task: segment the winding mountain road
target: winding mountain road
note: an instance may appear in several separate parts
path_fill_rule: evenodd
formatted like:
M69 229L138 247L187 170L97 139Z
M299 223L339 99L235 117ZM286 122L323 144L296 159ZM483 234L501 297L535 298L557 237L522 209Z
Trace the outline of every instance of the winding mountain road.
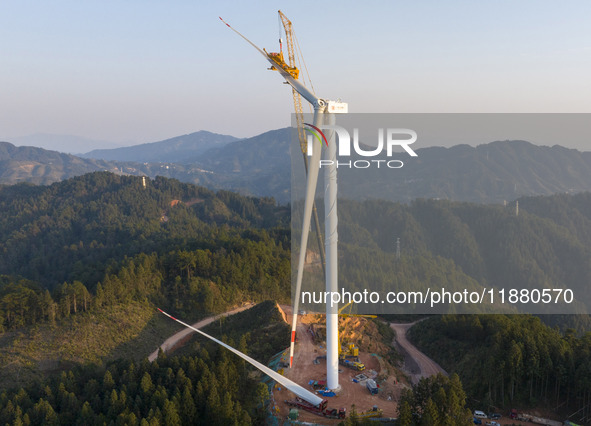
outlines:
M161 347L164 353L168 353L174 351L178 345L184 341L191 333L196 333L192 330L185 327L184 329L176 333L167 339L153 352L148 357L149 362L152 362L157 359L159 350ZM199 329L209 324L222 317L230 316L243 311L252 307L255 304L248 304L214 316L208 317L192 325L195 328Z
M391 328L395 331L396 335L393 344L398 346L401 350L404 356L404 371L409 374L413 384L418 383L420 379L441 373L448 376L444 369L440 367L437 363L428 357L407 340L407 332L416 322L412 323L390 323Z
M414 323L390 323L390 327L395 331L396 335L393 344L399 347L404 357L404 362L403 369L409 376L414 385L422 378L427 377L440 373L447 375L444 369L409 342L407 338L407 332L416 322ZM174 334L165 340L158 348L149 355L148 360L152 362L157 359L159 349L162 348L165 354L173 351L187 339L194 331L185 328ZM248 304L217 315L208 317L196 323L192 324L192 326L199 329L209 324L222 317L230 316L243 311L252 307L254 304ZM306 350L300 350L296 352L296 362L299 355L308 351L312 352L312 345L308 335L304 328L299 328L298 332L301 339L300 344L304 345ZM290 318L290 307L284 307L287 318L287 322Z

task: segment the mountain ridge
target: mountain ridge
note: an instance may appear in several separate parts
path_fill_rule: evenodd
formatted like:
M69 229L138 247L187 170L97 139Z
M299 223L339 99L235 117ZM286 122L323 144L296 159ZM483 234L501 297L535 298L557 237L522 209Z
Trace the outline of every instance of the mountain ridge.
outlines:
M378 169L361 171L339 167L339 193L342 197L357 199L380 198L408 203L417 198L436 198L484 203L500 203L526 196L585 191L591 189L591 152L583 152L558 145L538 146L526 141L511 141L507 140L472 146L463 144L450 147L431 147L416 149L418 157L403 157L404 167L400 169ZM0 146L0 185L26 181L38 184L48 184L93 171L106 170L121 174L170 177L184 182L202 185L214 190L226 189L254 196L271 196L283 203L291 201L292 180L290 152L291 127L269 131L247 139L201 131L154 143L123 148L136 153L149 146L152 152L132 161L112 161L85 158L29 147L15 147L8 143ZM305 178L299 151L293 144L296 154L293 180L295 187L303 185ZM207 137L214 138L191 151L184 148L188 141ZM158 162L139 161L157 157ZM169 153L161 152L165 145Z
M0 142L0 184L11 184L25 182L44 185L87 173L98 171L108 171L115 172L117 169L115 165L101 160L85 159L69 154L28 146L18 147L8 142Z
M124 143L119 143L111 141L95 139L82 136L66 134L40 133L28 134L30 135L20 136L6 137L5 140L17 146L28 146L41 148L76 155L78 155L90 149L109 149L124 146Z
M79 156L86 158L91 158L114 161L153 162L176 162L183 163L192 161L199 155L214 147L223 146L228 143L236 141L240 139L229 135L222 135L202 130L195 132L175 137L160 141L118 148L94 150Z

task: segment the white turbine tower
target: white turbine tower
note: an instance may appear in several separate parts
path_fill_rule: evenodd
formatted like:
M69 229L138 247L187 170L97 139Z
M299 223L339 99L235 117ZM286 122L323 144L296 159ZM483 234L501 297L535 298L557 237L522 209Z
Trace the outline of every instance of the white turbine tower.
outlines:
M292 364L299 302L307 245L311 221L313 203L318 179L321 151L325 160L332 160L329 166L324 166L325 196L324 200L325 208L325 235L326 271L325 276L327 292L338 292L337 243L338 239L337 228L337 193L336 142L334 132L330 129L325 131L327 146L324 150L320 149L312 149L312 153L308 152L310 158L306 186L301 240L294 299L292 331L290 351L290 365ZM276 61L269 55L228 24L220 17L225 24L250 44L270 62L272 66L276 68L285 80L314 107L314 121L313 126L319 129L326 125L334 125L335 118L333 113L346 113L348 108L346 103L324 100L319 98L298 81ZM326 303L326 318L327 376L327 387L332 390L336 390L340 388L338 380L338 305Z

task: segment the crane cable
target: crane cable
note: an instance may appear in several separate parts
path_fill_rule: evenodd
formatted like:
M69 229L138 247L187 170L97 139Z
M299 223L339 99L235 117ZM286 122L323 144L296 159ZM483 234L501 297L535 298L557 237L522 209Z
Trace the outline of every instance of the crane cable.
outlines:
M305 70L308 81L310 84L311 91L315 94L315 90L308 70L299 45L299 42L295 33L292 28L292 33L295 44L296 49L295 50L297 53L297 60L299 64L301 60L301 62L302 63ZM312 113L312 107L309 103L309 107ZM305 82L304 77L303 79L304 85L306 85Z

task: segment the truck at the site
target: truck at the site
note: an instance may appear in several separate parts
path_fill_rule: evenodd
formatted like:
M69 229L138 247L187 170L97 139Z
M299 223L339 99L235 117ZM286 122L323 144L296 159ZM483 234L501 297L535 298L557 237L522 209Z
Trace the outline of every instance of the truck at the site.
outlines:
M358 361L351 360L344 358L340 358L339 360L339 364L345 366L354 370L361 371L365 370L365 365L362 363Z
M291 406L296 407L320 416L328 418L337 419L346 419L346 409L344 408L337 409L327 407L328 402L325 398L319 405L316 406L300 398L296 398L292 400L286 400L285 403Z
M370 393L373 394L378 394L379 390L379 387L375 381L376 380L371 379L367 379L366 382L366 386Z

